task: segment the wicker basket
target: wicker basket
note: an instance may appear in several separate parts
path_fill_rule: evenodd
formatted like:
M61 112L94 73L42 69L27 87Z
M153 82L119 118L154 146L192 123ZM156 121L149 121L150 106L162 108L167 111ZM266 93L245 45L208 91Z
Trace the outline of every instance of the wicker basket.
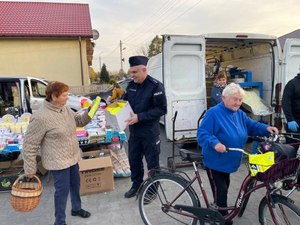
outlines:
M265 183L273 183L276 181L292 175L295 174L298 168L300 163L300 159L296 158L291 158L293 159L285 159L278 162L271 166L267 171L262 173L260 172L257 173L256 179Z
M14 183L12 187L11 196L11 204L13 208L17 211L22 212L29 212L33 210L39 203L41 195L43 188L40 179L36 176L34 176L34 179L38 182L29 182L21 180L21 179L25 178L25 175L21 175Z

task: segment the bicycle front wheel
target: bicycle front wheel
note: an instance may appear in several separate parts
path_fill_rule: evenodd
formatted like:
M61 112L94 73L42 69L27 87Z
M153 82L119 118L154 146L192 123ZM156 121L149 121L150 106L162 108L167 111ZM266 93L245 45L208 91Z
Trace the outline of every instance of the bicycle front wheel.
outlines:
M276 225L290 225L299 224L300 218L300 209L294 204L292 200L284 196L278 195L271 195L271 197L273 204L272 210L274 214L273 218L268 207L266 197L262 199L262 200L259 206L259 221L261 225L271 225L269 224Z
M185 190L187 183L184 179L179 177L161 174L156 176L144 185L139 195L139 209L143 222L147 225L153 225L162 224L166 225L170 224L174 225L179 224L195 225L198 221L189 213L185 212L174 209L174 205L178 204L197 207L200 204L197 197L196 197L192 188L188 188Z

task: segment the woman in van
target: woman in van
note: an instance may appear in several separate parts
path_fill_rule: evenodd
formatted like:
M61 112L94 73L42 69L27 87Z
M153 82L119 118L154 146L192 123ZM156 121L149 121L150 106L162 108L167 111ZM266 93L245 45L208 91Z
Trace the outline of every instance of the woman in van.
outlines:
M227 76L226 71L221 70L223 71L219 71L215 79L215 81L212 88L211 93L211 107L215 106L216 105L222 101L222 92L225 87L226 87L227 83Z

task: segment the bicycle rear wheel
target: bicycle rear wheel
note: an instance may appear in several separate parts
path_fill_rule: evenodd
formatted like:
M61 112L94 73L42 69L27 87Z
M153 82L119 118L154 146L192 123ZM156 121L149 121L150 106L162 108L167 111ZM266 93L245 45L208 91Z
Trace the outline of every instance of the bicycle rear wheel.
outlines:
M284 196L278 195L271 195L272 200L274 205L273 208L274 215L279 225L290 225L299 224L300 218L300 209L294 204L292 200ZM274 225L275 223L269 210L267 202L266 197L264 197L261 202L259 206L259 221L261 225L270 225L270 224Z
M147 225L155 225L160 224L169 225L182 224L195 225L198 221L189 213L185 212L174 209L174 205L178 204L196 207L200 205L200 204L192 188L184 189L187 185L187 181L182 178L170 175L160 174L151 179L150 181L145 183L139 195L139 209L143 222ZM180 195L181 191L183 193Z

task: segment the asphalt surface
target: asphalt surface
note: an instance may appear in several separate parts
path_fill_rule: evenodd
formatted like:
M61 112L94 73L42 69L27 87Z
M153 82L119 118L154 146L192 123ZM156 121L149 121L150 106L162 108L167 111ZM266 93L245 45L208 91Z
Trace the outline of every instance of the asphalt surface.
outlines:
M130 178L115 178L115 190L108 192L82 196L82 207L91 212L92 216L88 219L84 219L77 217L72 217L70 213L70 199L68 203L66 212L68 225L141 225L143 223L139 214L138 201L134 198L128 199L124 198L124 193L130 188L131 184ZM50 225L54 223L54 202L53 198L54 194L53 180L46 175L41 178L44 189L40 203L34 211L26 213L15 212L10 204L10 193L0 193L0 224L15 225ZM258 204L264 193L261 191L255 191L251 196L246 210L242 218L234 218L234 225L258 225ZM247 168L243 163L238 172L231 175L231 186L229 192L229 203L234 204L241 183L247 172ZM163 133L161 136L162 141L161 154L161 166L167 166L167 158L172 156L172 143L167 141ZM205 171L201 169L201 173L208 195L212 201L210 190ZM300 195L298 191L291 196L300 208ZM178 168L190 174L193 168L189 167ZM176 158L177 165L182 164L181 160ZM158 216L157 221L157 225L161 224ZM195 186L195 190L199 192L199 188ZM178 152L177 146L174 153ZM125 149L127 147L125 142Z

